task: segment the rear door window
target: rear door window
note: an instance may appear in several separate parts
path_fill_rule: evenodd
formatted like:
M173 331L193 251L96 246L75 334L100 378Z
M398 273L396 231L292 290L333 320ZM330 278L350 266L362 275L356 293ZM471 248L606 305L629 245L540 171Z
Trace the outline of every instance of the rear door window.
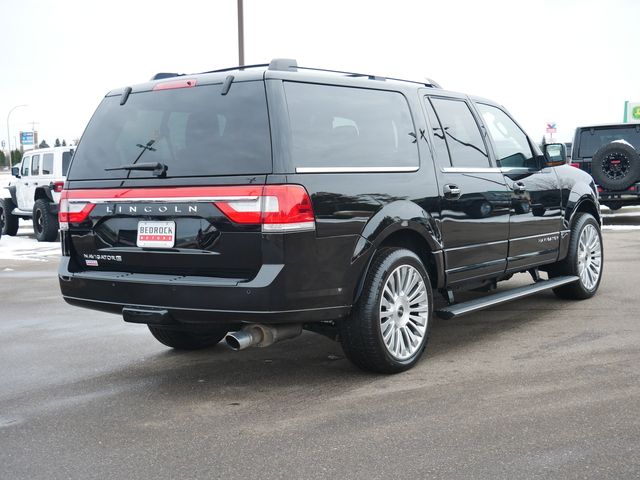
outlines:
M453 166L457 167L486 168L490 166L488 154L477 123L467 103L463 100L456 99L430 98L442 126Z
M42 175L52 175L53 173L53 168L54 154L52 153L48 153L43 155L42 166Z
M69 150L71 151L66 151L62 153L62 174L63 176L67 176L69 167L73 154L74 150Z
M161 163L167 166L167 177L234 175L272 173L270 134L263 81L233 83L227 95L221 95L221 84L132 93L124 105L120 105L120 96L106 97L98 108L87 128L77 149L69 174L69 180L138 178L153 177L150 171L105 170L109 168L142 163Z
M355 171L404 171L418 169L419 161L415 130L407 101L401 93L397 92L289 82L285 82L285 92L289 113L292 141L292 155L295 166L298 172L313 171L308 169Z

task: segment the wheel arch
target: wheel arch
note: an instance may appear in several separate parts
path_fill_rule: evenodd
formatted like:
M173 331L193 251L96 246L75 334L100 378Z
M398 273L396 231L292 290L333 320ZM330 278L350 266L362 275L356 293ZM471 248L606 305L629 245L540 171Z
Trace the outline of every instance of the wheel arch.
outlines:
M578 213L588 213L592 215L601 226L602 220L601 215L599 209L599 204L591 196L585 195L577 202L571 212L568 218L568 227L570 228L575 220Z
M375 255L380 249L394 247L410 249L421 259L430 277L432 288L442 288L444 284L444 258L436 224L432 217L417 204L407 201L397 201L388 205L371 218L363 230L362 235L371 252L365 267L359 277L353 299L354 303L358 301L364 287L364 283Z
M14 204L15 205L17 206L17 199L16 186L14 185L10 185L12 186L7 187L7 189Z
M37 200L41 199L50 202L54 202L53 196L51 192L51 190L49 186L43 186L36 188L34 195L34 201Z

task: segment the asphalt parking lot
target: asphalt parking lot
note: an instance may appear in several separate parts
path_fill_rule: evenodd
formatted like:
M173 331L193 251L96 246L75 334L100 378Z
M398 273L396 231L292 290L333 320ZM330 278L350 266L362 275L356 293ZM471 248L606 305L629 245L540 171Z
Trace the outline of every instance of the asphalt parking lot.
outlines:
M120 317L72 308L61 300L57 286L55 257L0 260L0 479L203 478L414 478L567 478L640 478L640 254L640 210L625 210L606 218L604 279L597 297L583 302L561 301L549 292L454 321L435 320L427 354L414 370L394 376L377 376L360 372L345 359L339 345L312 333L267 348L233 352L222 346L195 353L175 353L155 341L143 326L123 324ZM525 282L521 275L509 283Z

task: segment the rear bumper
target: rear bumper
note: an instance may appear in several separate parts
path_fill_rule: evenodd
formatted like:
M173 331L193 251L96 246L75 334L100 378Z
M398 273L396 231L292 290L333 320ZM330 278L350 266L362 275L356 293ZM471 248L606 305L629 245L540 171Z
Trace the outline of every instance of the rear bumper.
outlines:
M602 189L602 187L598 187L598 193L600 202L605 203L608 201L612 201L626 203L636 203L640 202L640 181L625 190L615 191Z
M138 274L98 271L70 272L69 267L70 257L62 257L59 269L59 281L62 294L66 302L72 305L121 315L123 308L159 309L168 311L168 323L183 324L197 324L239 322L266 323L304 323L339 319L349 314L351 307L335 301L344 298L344 292L339 291L333 292L308 290L291 294L285 265L263 265L255 278L247 282L223 278Z

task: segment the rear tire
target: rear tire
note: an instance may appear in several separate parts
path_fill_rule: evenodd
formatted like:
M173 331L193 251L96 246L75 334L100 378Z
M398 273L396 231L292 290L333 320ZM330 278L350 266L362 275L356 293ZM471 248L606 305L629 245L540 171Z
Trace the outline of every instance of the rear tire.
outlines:
M409 369L417 363L425 350L431 326L432 308L432 291L429 276L420 258L410 250L398 248L386 248L377 253L367 274L363 291L350 316L339 323L341 344L346 355L355 365L364 370L383 373L398 373Z
M16 236L19 228L19 217L14 215L11 213L16 207L12 199L0 199L0 217L2 217L1 221L4 225L2 229L2 235Z
M58 235L58 219L51 211L50 203L42 199L35 200L33 211L33 215L32 219L34 232L37 240L40 242L51 242L56 240Z
M586 299L591 297L596 293L602 277L603 267L603 256L602 239L599 225L593 216L587 213L578 213L571 230L568 256L562 261L552 266L549 270L549 278L568 275L581 277L579 281L559 287L553 290L558 298L569 299Z
M227 326L204 332L194 332L182 330L178 330L162 327L148 325L150 332L160 343L178 350L197 350L207 348L217 344L224 338L228 331Z

